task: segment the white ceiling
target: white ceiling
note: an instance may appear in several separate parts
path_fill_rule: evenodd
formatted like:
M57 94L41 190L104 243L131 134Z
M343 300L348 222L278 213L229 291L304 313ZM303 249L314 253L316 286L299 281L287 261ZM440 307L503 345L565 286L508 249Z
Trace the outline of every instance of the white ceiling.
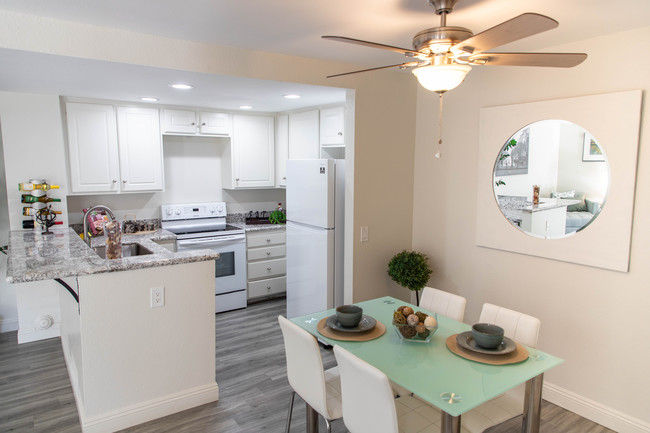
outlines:
M413 35L423 29L439 25L439 19L426 0L329 0L325 1L303 0L147 0L0 0L0 9L29 14L124 29L179 39L206 42L213 44L352 63L369 67L400 63L403 58L398 54L370 48L322 40L321 35L339 35L410 48ZM499 48L500 51L533 51L562 44L648 25L650 0L505 0L459 0L454 11L447 19L447 25L466 27L477 33L524 12L535 12L550 16L560 22L559 28ZM106 68L133 77L136 72L154 79L159 72L162 81L169 80L175 72L88 61L83 67L100 74L97 79L83 83L87 91L113 76ZM48 69L36 68L49 74L39 78L35 72L29 74L30 81L46 87L50 80L65 88L65 77L53 76ZM214 98L223 98L224 104L242 104L232 95L216 94L200 102L201 106L214 106ZM27 77L5 84L8 75L21 74L21 69L0 74L0 86L6 90L9 85L23 86ZM135 91L148 91L148 79L134 80ZM30 58L14 53L12 58L38 65L40 55ZM43 58L47 65L58 65L58 69L65 70L65 62ZM265 111L263 103L253 101L256 110ZM228 82L226 87L234 91L238 83ZM251 98L261 93L257 91L243 96ZM11 56L7 51L0 51L0 56ZM324 75L345 71L323 71ZM211 78L195 74L198 80ZM252 83L245 81L243 89ZM269 111L282 111L272 107ZM331 86L337 86L334 78Z

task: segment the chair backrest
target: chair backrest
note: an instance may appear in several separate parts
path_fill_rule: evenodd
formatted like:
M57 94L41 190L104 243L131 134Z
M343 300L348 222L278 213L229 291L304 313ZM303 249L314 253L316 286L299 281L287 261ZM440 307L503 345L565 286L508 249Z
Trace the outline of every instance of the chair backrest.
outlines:
M389 380L384 373L337 345L333 349L338 364L341 381L342 410L344 424L351 433L398 433L397 416L394 399Z
M424 287L422 293L419 306L431 311L462 322L464 318L466 304L466 300L464 297L430 287Z
M492 304L486 303L483 306L479 322L491 323L502 327L506 336L518 342L532 347L536 347L540 328L540 320L534 317L512 310Z
M278 320L283 335L285 348L288 380L294 391L300 395L303 400L326 419L334 419L328 412L327 404L325 379L322 361L317 341L313 336L306 331L282 316L278 316Z

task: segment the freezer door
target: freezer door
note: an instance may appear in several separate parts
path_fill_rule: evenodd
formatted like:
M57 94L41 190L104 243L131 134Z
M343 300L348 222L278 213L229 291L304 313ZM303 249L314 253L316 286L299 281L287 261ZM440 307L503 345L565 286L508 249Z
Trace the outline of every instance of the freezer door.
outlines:
M287 160L286 198L287 220L323 228L335 228L335 208L334 204L335 190L335 175L336 165L334 160L316 159L312 160Z
M288 222L286 227L287 259L287 317L291 318L320 311L334 307L334 230L307 227L296 223Z

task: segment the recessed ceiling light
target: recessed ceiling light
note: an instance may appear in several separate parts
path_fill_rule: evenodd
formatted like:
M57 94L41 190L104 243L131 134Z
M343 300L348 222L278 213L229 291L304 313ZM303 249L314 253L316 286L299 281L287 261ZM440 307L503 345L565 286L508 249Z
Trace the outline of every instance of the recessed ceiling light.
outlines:
M141 100L145 102L158 102L159 100L158 98L150 97L142 97Z
M290 99L297 99L301 98L301 95L295 94L288 94L283 96L285 97L283 98Z
M192 89L193 87L192 85L181 83L170 84L171 87L176 89L185 90Z
M247 105L241 105L243 106L239 106L239 109L245 110L249 110L253 108L253 106Z

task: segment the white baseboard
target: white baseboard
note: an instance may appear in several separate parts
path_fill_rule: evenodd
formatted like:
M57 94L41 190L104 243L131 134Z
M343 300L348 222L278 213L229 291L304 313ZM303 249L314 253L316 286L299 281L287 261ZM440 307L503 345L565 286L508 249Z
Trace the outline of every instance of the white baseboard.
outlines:
M19 344L42 340L51 338L60 337L60 323L55 323L47 329L43 330L37 330L36 328L24 329L19 329L17 335Z
M12 319L6 319L0 320L0 333L10 332L19 330L18 329L18 320L19 319L16 318Z
M218 384L214 383L193 388L174 394L123 408L117 411L92 417L87 417L82 414L83 406L78 405L80 421L83 433L108 433L120 430L178 412L212 402L217 401L219 397Z
M650 424L641 420L635 418L621 412L579 395L551 383L545 382L543 388L543 398L548 401L581 416L615 431L621 433L650 433Z

